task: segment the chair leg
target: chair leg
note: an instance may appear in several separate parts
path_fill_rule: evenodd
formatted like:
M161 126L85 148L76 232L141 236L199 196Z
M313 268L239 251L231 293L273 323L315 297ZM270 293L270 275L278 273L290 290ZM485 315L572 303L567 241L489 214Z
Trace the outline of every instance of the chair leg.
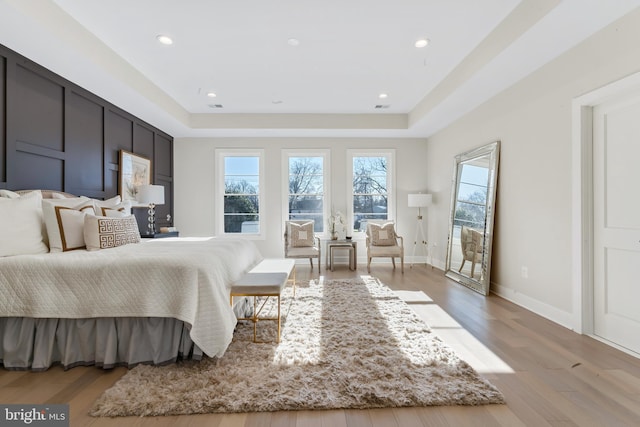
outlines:
M372 272L370 271L371 257L368 257L368 261L367 266L368 273Z
M311 269L313 269L313 258L309 258Z
M476 265L475 261L476 260L472 261L471 274L472 279L474 277L475 263Z
M466 261L467 260L463 259L462 263L459 269L459 272L461 272Z
M401 265L401 272L404 273L404 257L402 257L404 256L400 257Z
M394 270L396 268L395 259L396 258L392 257L391 258Z

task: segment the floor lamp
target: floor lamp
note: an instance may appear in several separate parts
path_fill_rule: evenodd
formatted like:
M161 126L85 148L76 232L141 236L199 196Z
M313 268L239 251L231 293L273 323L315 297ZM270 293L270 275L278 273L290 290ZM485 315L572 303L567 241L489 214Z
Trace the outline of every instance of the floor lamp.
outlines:
M408 194L408 207L418 207L418 213L412 258L410 268L412 268L415 258L416 247L419 241L425 248L425 261L428 255L428 244L424 234L421 210L421 208L429 206L432 202L432 194L427 194L417 193L417 194ZM418 240L420 236L420 240Z

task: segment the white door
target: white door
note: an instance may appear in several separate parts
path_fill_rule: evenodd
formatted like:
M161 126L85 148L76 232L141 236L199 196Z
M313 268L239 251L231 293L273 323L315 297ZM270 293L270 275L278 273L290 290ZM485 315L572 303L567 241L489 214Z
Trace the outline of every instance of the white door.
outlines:
M593 127L594 245L594 334L604 339L640 354L640 96L635 93L594 107Z

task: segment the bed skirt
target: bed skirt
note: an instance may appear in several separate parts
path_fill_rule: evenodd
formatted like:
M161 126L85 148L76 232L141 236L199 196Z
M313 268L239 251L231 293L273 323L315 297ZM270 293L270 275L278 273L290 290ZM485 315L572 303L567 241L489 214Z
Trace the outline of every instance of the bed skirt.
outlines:
M43 371L56 364L61 364L65 370L78 366L94 365L107 370L121 365L130 368L141 363L146 364L161 365L173 363L180 359L200 360L204 353L190 338L189 329L185 323L177 319L148 317L142 318L124 317L117 318L60 319L50 318L45 319L23 318L0 318L0 365L9 370L22 370ZM247 302L233 304L236 314L246 316L247 310L252 311L252 306Z

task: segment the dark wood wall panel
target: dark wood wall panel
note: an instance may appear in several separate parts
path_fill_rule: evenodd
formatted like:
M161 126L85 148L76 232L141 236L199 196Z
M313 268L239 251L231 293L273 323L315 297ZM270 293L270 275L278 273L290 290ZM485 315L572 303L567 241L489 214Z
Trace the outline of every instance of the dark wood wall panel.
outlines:
M153 160L154 150L154 134L153 130L139 124L136 124L134 128L133 139L133 152L149 159ZM152 170L154 166L155 166L152 162Z
M156 151L156 157L154 158L155 170L156 175L162 175L166 177L170 177L173 175L172 166L172 140L166 138L161 135L157 135L155 143Z
M14 156L15 170L23 172L21 173L16 173L10 183L12 189L48 189L60 191L64 191L64 159L57 157L47 156L31 152L21 151L17 151Z
M6 134L5 130L6 116L6 111L5 107L6 103L6 61L7 63L6 57L0 55L0 188L6 188L6 171L5 164L6 142Z
M63 133L64 125L64 87L57 83L22 66L18 65L15 70L15 82L14 97L11 101L12 132L16 140L44 147L61 152L64 151Z
M0 188L17 189L41 188L61 191L98 198L110 198L118 194L119 152L125 150L152 159L152 172L157 166L163 172L159 175L154 172L154 183L167 186L165 193L166 203L162 208L162 225L172 225L173 221L167 223L166 214L173 214L172 137L127 112L5 47L0 44ZM145 216L137 208L136 217Z
M71 91L67 96L66 103L65 150L66 154L65 177L65 189L72 194L81 194L93 197L104 197L104 131L103 127L104 109L102 105L75 92Z
M116 164L119 162L119 150L125 150L133 153L133 121L113 110L109 110L107 113L106 141L110 152L110 161Z
M119 153L122 150L133 152L133 121L114 109L108 109L106 113L105 128L105 153L107 153L107 163L105 167L108 173L105 179L105 189L108 194L118 194L119 189L118 184L118 175Z

